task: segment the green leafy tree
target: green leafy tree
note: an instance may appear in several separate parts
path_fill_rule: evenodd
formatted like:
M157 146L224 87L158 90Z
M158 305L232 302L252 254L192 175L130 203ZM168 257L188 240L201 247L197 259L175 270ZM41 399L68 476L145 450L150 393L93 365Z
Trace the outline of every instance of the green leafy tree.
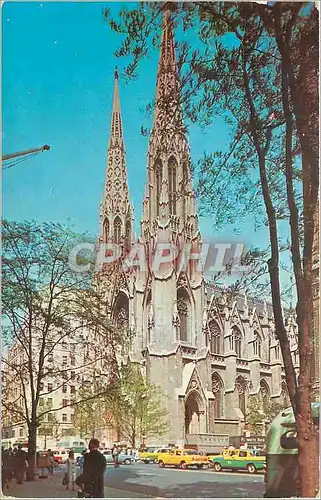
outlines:
M129 80L136 74L140 60L159 44L161 20L164 9L170 9L173 22L183 27L184 35L190 41L178 44L178 66L181 84L181 100L178 104L191 122L206 126L219 117L229 125L231 141L227 151L207 151L198 164L199 195L205 212L214 216L218 224L223 225L231 221L236 224L250 213L262 227L266 226L270 245L265 264L270 283L276 332L282 352L288 389L298 428L300 479L301 496L314 496L318 482L318 441L311 415L311 356L313 348L313 277L312 273L314 228L317 215L319 176L318 156L319 132L318 113L318 11L313 3L292 2L205 2L176 4L172 2L164 4L142 2L139 6L123 10L119 19L112 19L108 10L105 16L111 28L122 36L122 43L115 55L130 58L124 72ZM282 310L281 277L283 249L291 265L296 289L300 368L298 384L293 364ZM287 238L280 237L286 226Z
M122 345L124 338L122 330L114 328L105 313L108 306L102 294L94 285L93 277L90 271L80 272L70 261L71 252L77 244L88 240L87 235L77 235L61 225L52 223L18 222L3 221L2 236L2 311L4 318L4 336L9 348L9 355L2 358L7 388L6 397L2 404L8 414L15 420L27 425L28 431L29 468L28 469L29 479L34 479L37 430L46 415L67 406L74 406L83 401L77 395L66 405L48 408L40 405L41 400L63 386L73 385L73 374L79 383L83 381L90 382L98 374L103 384L98 393L85 396L89 400L109 391L113 381L113 362L106 365L106 361L115 359L116 346ZM76 354L69 353L69 364L65 364L62 358L49 362L57 346L65 344L78 349ZM88 263L89 259L80 253L77 261L78 265ZM14 386L18 391L12 394L9 388ZM51 388L46 390L48 380L51 384Z
M169 429L168 413L164 405L164 395L158 387L148 382L142 373L139 365L127 362L129 364L122 366L119 387L119 391L116 397L114 397L109 406L109 410L113 416L112 424L122 438L135 448L138 444L152 437L162 437Z
M289 406L289 402L285 401L281 402L273 401L267 401L259 395L253 395L249 397L247 408L247 416L246 414L247 423L250 424L251 432L256 435L262 435L264 429L264 425L272 422L275 417L283 410Z

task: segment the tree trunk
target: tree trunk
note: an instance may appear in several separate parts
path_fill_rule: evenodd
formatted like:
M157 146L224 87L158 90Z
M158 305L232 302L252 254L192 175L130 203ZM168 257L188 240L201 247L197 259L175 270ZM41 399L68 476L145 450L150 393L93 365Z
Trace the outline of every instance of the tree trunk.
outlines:
M36 464L36 458L37 436L37 425L35 421L31 421L31 422L28 428L28 453L27 458L28 462L27 477L27 481L31 481L35 480Z

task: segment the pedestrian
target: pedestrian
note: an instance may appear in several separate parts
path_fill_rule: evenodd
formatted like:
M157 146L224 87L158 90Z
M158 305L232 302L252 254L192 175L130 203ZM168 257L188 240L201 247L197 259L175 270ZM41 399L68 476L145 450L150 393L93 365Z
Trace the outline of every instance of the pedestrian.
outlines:
M72 489L74 492L75 490L76 468L76 461L74 457L74 451L70 449L66 463L66 477L67 475L66 488L67 490Z
M81 484L81 489L85 497L98 498L104 498L104 475L106 467L106 461L104 456L99 451L99 441L94 438L89 441L89 453L84 454L84 460L83 473L81 477L77 478L77 484Z
M3 446L1 452L1 466L2 464L1 470L2 490L3 493L6 487L7 489L9 486L10 469L10 458L8 450L5 450Z
M47 454L48 452L48 463L49 461L48 471L49 477L53 478L54 474L54 453L50 450L52 449L48 449Z
M22 445L19 445L14 459L15 467L15 476L18 484L22 484L24 479L27 460L27 456L26 452L22 450Z
M114 467L118 467L119 466L119 462L118 459L119 453L118 448L116 444L114 444L114 446L112 450L112 454L114 465Z
M80 473L81 475L83 474L83 470L85 458L86 452L87 454L87 450L83 450L81 456L79 457L79 461L78 461L80 469Z

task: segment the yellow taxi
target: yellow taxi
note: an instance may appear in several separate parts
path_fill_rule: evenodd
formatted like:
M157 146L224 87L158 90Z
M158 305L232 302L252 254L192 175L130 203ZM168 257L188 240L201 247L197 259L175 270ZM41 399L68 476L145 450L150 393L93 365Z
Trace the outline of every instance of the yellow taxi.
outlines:
M174 449L170 451L165 453L160 453L158 456L158 463L160 467L164 467L169 466L179 467L183 469L190 467L196 467L199 469L203 468L204 466L208 466L208 457L204 455L200 455L196 450L190 449Z

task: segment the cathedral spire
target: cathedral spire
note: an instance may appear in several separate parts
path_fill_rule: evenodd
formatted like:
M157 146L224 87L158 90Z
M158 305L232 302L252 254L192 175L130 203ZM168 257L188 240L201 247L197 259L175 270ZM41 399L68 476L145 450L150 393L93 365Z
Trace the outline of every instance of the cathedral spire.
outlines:
M155 118L154 127L158 129L161 128L168 128L167 125L175 123L175 125L182 125L182 117L180 105L180 87L176 64L174 40L173 25L170 12L173 8L169 2L165 2L164 9L162 31L161 52L158 66L157 81Z
M114 73L114 83L113 100L112 109L111 126L109 143L109 147L124 147L123 141L122 122L121 118L120 101L119 95L118 70L116 66Z
M131 240L132 226L132 216L130 202L125 156L125 152L121 114L119 92L119 77L117 68L115 68L114 77L114 84L111 121L108 151L107 165L104 196L101 206L101 239L105 242L121 243L125 241L129 242Z

